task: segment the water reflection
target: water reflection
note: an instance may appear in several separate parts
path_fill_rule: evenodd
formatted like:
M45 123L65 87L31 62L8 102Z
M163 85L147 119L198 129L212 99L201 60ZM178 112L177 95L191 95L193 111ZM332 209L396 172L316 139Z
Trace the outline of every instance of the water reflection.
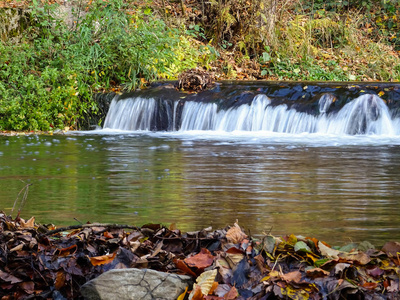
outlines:
M274 235L295 234L314 236L333 243L368 240L380 245L386 240L400 240L398 200L400 192L397 179L400 174L400 146L374 145L317 146L310 144L260 143L180 138L173 136L131 135L93 135L8 137L0 136L0 209L10 212L17 195L26 182L33 183L21 215L26 217L35 216L41 222L72 225L75 220L126 223L141 225L148 222L175 223L184 230L197 230L211 225L215 228L223 227L237 220L255 235L271 231Z

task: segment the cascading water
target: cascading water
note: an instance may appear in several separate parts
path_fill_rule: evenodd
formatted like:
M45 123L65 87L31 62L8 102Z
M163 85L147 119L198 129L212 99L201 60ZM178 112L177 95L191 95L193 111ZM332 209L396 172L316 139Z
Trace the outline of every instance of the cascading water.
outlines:
M235 131L260 131L297 134L304 133L323 133L340 135L344 134L349 135L400 135L399 118L392 118L389 110L384 101L376 95L370 94L364 94L346 104L338 111L330 109L335 100L335 96L328 94L322 95L318 102L318 110L313 114L296 110L294 106L290 107L286 104L272 105L271 99L263 94L257 94L251 102L226 109L220 109L217 103L207 103L192 101L177 101L160 100L160 104L153 98L148 99L138 97L122 100L114 99L111 105L103 128L135 131L142 130L146 131L153 130L160 130L157 122L163 122L167 124L161 130L172 131L176 130L183 131L201 130L230 132ZM180 114L176 112L181 109Z

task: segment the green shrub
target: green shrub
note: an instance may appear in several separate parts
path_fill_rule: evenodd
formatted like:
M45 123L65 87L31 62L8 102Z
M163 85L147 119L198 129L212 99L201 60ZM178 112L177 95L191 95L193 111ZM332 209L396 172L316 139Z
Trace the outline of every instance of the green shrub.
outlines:
M15 45L0 41L0 117L0 130L47 130L67 127L78 128L89 111L96 112L97 106L93 99L93 93L98 92L123 89L127 91L140 87L151 81L164 78L174 78L182 71L196 67L198 63L207 64L213 53L208 47L193 47L190 42L191 36L184 36L184 29L170 28L161 20L154 17L149 9L143 11L129 11L123 1L116 0L107 2L93 1L88 12L84 14L80 11L76 11L76 22L71 29L57 13L58 4L42 6L34 2L29 33L24 41Z

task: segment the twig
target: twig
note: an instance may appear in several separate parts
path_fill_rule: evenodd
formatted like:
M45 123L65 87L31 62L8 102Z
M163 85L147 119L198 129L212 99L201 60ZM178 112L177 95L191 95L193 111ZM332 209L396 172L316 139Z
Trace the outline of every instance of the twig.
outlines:
M45 236L51 235L64 231L68 231L68 230L84 228L99 227L107 227L113 229L127 228L130 229L140 230L141 229L135 226L128 225L110 224L95 223L93 224L87 224L73 225L65 227L63 227L53 230L44 233Z
M19 207L18 212L20 212L27 198L28 193L29 189L29 186L33 185L31 184L27 184L23 181L21 180L22 182L26 184L20 191L17 196L15 201L14 202L13 207L12 207L10 215L12 215L19 198L19 197L23 190L24 192L24 194Z

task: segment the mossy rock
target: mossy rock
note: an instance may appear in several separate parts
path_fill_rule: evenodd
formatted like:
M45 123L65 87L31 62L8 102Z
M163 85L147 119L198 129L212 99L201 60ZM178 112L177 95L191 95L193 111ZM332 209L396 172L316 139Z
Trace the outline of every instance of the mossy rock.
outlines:
M4 41L9 41L13 43L19 42L22 38L26 29L27 29L30 23L31 18L31 14L28 9L18 8L0 8L0 40L6 42Z

